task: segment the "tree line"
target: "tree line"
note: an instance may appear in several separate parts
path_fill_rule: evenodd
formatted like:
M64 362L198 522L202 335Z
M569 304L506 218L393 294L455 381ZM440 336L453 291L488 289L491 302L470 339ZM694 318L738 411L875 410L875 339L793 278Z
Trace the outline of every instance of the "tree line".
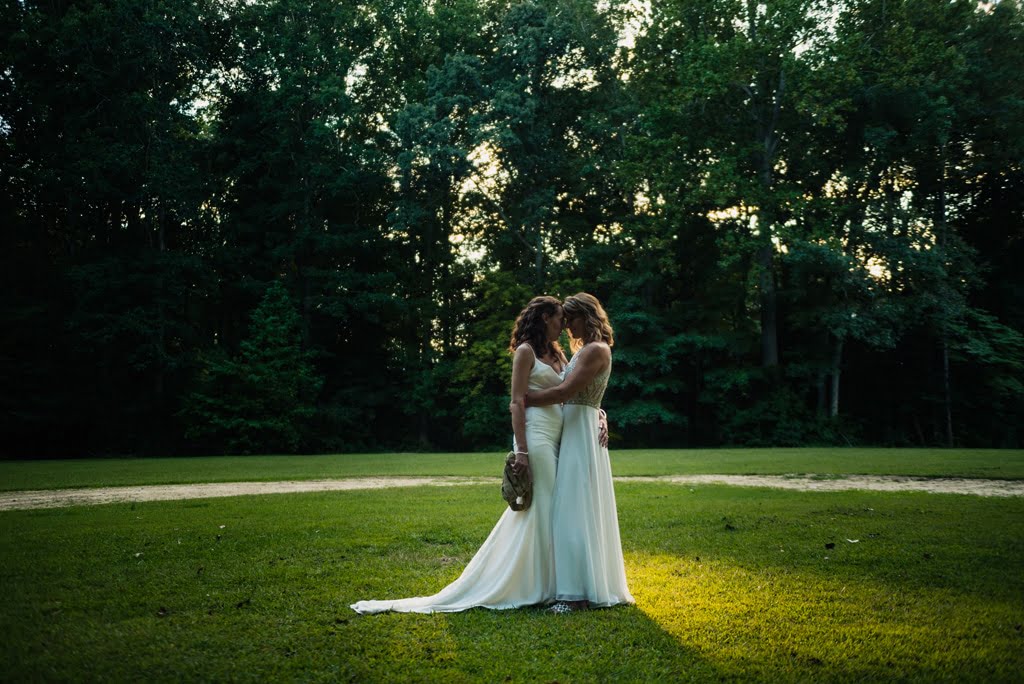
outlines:
M3 268L0 418L7 456L496 449L508 444L508 340L513 317L533 295L591 292L604 301L616 330L615 365L607 400L614 446L915 445L1022 447L1024 406L1024 21L1019 3L933 0L550 0L367 0L358 3L329 0L22 0L0 8L0 210Z

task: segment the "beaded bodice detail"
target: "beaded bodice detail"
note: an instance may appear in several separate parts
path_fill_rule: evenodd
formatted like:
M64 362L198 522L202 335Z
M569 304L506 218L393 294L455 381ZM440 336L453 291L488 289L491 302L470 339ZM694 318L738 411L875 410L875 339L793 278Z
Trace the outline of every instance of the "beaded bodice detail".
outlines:
M565 401L566 405L572 404L589 406L600 410L602 400L610 377L611 369L611 361L609 360L608 368L601 372L585 387L575 396ZM576 360L580 357L578 351L569 362L566 368L564 376L567 377L573 372Z

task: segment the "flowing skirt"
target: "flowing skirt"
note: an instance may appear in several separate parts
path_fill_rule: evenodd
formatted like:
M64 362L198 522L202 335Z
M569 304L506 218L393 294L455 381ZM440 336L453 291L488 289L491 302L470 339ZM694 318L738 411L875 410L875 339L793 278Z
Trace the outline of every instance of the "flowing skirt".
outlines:
M607 606L634 602L627 585L608 450L598 443L598 410L587 405L565 405L563 412L563 431L559 455L553 510L553 533L557 599L567 601L587 600L594 606Z
M527 437L533 481L533 498L529 510L516 512L507 507L487 538L458 579L434 595L393 600L364 600L351 605L352 609L361 614L391 611L425 613L462 611L471 608L509 609L549 602L554 597L554 565L552 555L552 499L555 483L556 458L561 431L561 407L538 407L527 409Z

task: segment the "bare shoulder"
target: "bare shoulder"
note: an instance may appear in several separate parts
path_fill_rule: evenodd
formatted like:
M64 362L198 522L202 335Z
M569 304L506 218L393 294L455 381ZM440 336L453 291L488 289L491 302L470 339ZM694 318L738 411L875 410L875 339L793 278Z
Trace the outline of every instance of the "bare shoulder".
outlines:
M516 348L513 359L513 365L526 364L531 367L533 364L536 357L532 348L528 343L523 343Z
M602 341L600 342L592 342L584 347L581 352L587 354L590 359L604 363L610 361L611 357L611 347L606 343Z
M608 367L611 361L611 349L605 342L593 342L587 344L577 352L580 358L580 363L584 364L595 369L598 373L603 369Z

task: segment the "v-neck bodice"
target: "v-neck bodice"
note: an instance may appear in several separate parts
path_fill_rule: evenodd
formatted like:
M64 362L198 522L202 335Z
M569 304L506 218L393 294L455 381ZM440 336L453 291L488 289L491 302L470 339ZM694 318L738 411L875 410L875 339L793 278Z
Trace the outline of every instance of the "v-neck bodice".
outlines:
M530 374L528 385L529 390L540 390L555 386L561 383L564 374L556 371L553 367L537 358L535 358L535 362Z

